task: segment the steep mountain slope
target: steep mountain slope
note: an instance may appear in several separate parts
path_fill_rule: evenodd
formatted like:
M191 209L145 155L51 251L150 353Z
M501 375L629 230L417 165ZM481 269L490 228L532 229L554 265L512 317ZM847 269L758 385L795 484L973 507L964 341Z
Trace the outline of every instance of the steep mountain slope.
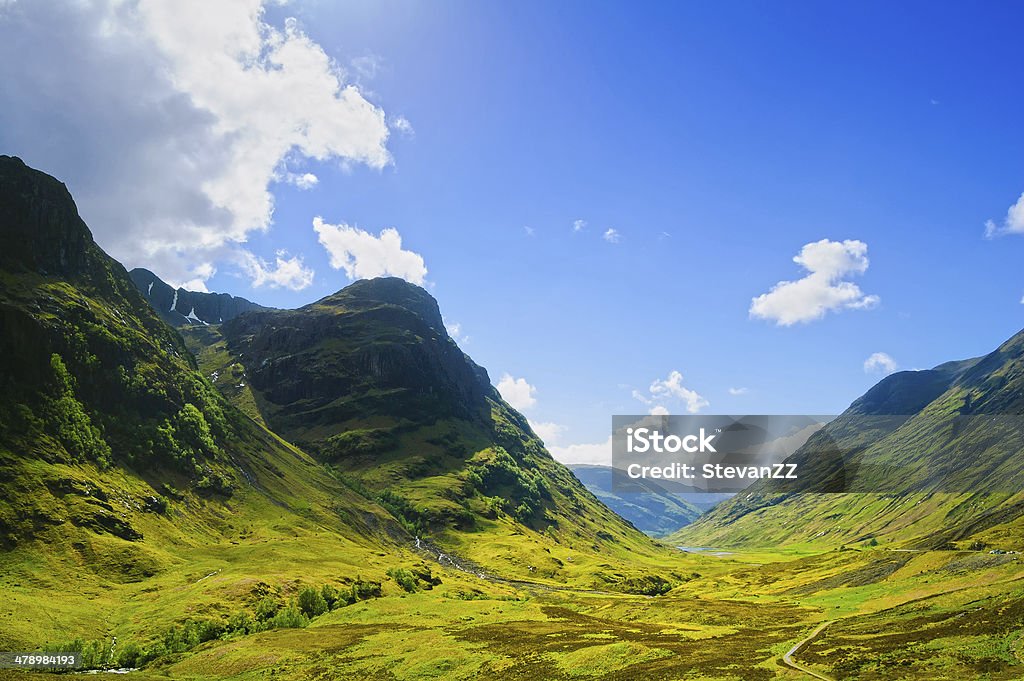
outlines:
M585 465L569 466L573 473L600 501L648 535L656 537L665 536L694 521L702 512L699 508L655 483L648 481L644 486L647 491L617 493L613 487L613 469L607 466Z
M1024 335L1022 331L985 357L943 364L933 370L896 373L882 380L790 458L794 462L815 462L815 476L835 482L834 493L781 493L760 482L672 537L676 541L712 545L821 543L831 545L857 543L905 543L913 547L988 547L999 550L1024 550L1024 493Z
M446 332L436 301L424 290L397 278L361 280L326 298L296 310L267 310L243 314L217 328L185 329L187 340L217 384L286 439L299 445L382 501L414 534L427 535L467 559L509 575L563 579L583 578L605 587L623 579L605 568L590 574L587 567L616 556L661 554L659 547L601 504L566 468L552 459L523 417L502 400L483 369L462 352Z
M383 579L387 566L374 559L410 541L389 512L337 481L321 465L237 411L198 372L180 337L157 317L120 266L96 245L63 184L26 166L17 158L0 158L0 549L0 649L17 649L67 637L154 633L211 609L228 614L244 605L256 580L263 580L271 594L303 572L314 557L339 580L362 575ZM200 583L201 570L224 572L223 578Z
M0 517L0 649L29 649L70 639L140 641L145 659L183 652L211 637L235 637L280 626L301 626L319 611L296 611L299 592L313 586L341 602L432 588L440 568L450 598L509 592L512 587L481 578L474 563L502 575L576 583L628 592L657 593L681 581L673 556L599 504L566 470L549 458L522 418L501 401L485 376L444 334L432 298L405 283L369 282L313 306L284 330L312 330L305 359L335 363L288 372L277 313L251 310L232 321L252 335L236 340L260 359L231 357L215 326L192 327L189 342L204 338L201 370L179 334L160 320L124 269L96 245L63 184L11 157L0 159ZM213 377L232 380L252 417L235 406L202 374L222 358L239 364L239 374ZM261 425L261 413L287 424L333 466L317 460ZM375 457L381 442L390 443L379 462ZM266 396L293 400L277 406ZM250 373L261 389L248 390ZM335 325L333 315L356 323Z
M217 324L230 320L244 312L268 309L246 299L228 294L209 293L189 291L183 288L173 288L147 269L135 268L128 273L132 281L162 319L172 326L204 325Z

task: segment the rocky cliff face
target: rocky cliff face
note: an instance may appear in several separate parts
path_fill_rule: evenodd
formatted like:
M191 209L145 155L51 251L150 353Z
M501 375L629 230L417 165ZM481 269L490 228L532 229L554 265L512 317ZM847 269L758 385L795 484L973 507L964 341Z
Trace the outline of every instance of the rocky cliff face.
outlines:
M173 288L150 271L143 268L135 268L129 274L131 279L159 316L172 326L211 325L226 322L245 312L269 309L243 298L221 293L192 292L182 288Z
M0 157L0 506L0 551L43 536L58 549L88 545L90 535L74 535L77 528L131 542L143 540L142 525L148 537L180 533L168 514L215 537L222 514L217 503L231 496L239 503L231 511L243 515L266 503L280 510L294 494L306 504L319 495L323 509L337 504L385 519L386 512L347 489L339 489L322 468L239 412L200 374L180 335L159 319L123 269L95 243L64 184L12 157ZM334 508L326 512L338 531L352 535L367 529L359 518L342 519ZM242 503L235 494L251 497ZM151 523L153 513L163 520Z
M464 354L446 333L437 304L424 290L394 277L359 281L333 295L298 310L252 312L225 323L222 332L232 353L242 358L251 385L262 394L270 424L286 436L308 443L310 431L317 431L319 440L344 430L349 420L374 417L422 423L450 417L486 422L490 419L486 397L498 397L485 371Z
M18 157L0 156L0 266L8 271L60 276L78 279L93 274L97 258L97 250L90 233L78 214L77 208L64 184L51 177L27 167Z
M100 401L119 391L119 374L99 370L103 363L130 369L141 363L149 364L165 357L184 368L195 366L179 337L156 318L130 281L124 268L99 249L65 186L56 179L26 166L19 158L0 156L0 271L4 282L0 305L0 376L17 385L17 393L39 389L49 378L51 354L58 353L69 363L80 357L82 366L71 367L95 375L81 386L87 397ZM181 393L176 381L167 384L172 395Z

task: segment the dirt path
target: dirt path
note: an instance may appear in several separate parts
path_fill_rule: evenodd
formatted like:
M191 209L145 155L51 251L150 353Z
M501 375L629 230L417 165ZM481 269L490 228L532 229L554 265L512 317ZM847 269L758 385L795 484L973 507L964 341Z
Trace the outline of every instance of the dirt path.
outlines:
M809 643L827 627L833 622L827 621L821 624L816 628L806 637L793 646L782 658L782 663L789 668L802 672L815 678L825 681L833 681L832 677L826 676L807 667L793 660L792 656Z

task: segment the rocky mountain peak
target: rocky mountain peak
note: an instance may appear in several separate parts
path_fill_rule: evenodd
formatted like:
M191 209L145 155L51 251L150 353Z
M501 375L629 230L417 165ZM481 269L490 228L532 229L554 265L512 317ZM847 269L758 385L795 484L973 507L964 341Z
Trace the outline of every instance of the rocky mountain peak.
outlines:
M90 253L94 246L91 233L79 216L76 204L64 184L46 174L28 167L20 158L0 155L0 264L12 270L27 269L42 274L55 274L76 277L88 271Z
M437 301L423 288L396 277L382 277L370 279L359 280L314 304L320 306L336 306L348 309L363 309L385 305L392 305L403 308L420 316L429 326L442 335L446 335L441 313Z

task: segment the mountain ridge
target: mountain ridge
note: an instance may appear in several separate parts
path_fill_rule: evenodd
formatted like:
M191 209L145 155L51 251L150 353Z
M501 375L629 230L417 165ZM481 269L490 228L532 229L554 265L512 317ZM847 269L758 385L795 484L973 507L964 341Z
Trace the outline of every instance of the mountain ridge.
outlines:
M809 439L788 461L801 463L830 456L837 466L842 464L858 483L857 491L798 495L772 493L766 484L756 483L671 537L675 541L739 546L760 542L840 544L879 541L915 547L955 547L992 545L1002 550L1023 550L1024 542L1016 535L1024 524L1024 461L1013 455L1024 443L1024 333L1019 332L983 357L943 363L931 370L890 374L856 400L842 414ZM835 524L824 520L800 523L798 517L836 520Z
M222 323L248 311L270 309L264 306L234 295L224 293L202 292L190 291L181 287L175 288L169 285L148 269L142 268L134 268L128 274L136 286L160 317L171 326L209 325Z

